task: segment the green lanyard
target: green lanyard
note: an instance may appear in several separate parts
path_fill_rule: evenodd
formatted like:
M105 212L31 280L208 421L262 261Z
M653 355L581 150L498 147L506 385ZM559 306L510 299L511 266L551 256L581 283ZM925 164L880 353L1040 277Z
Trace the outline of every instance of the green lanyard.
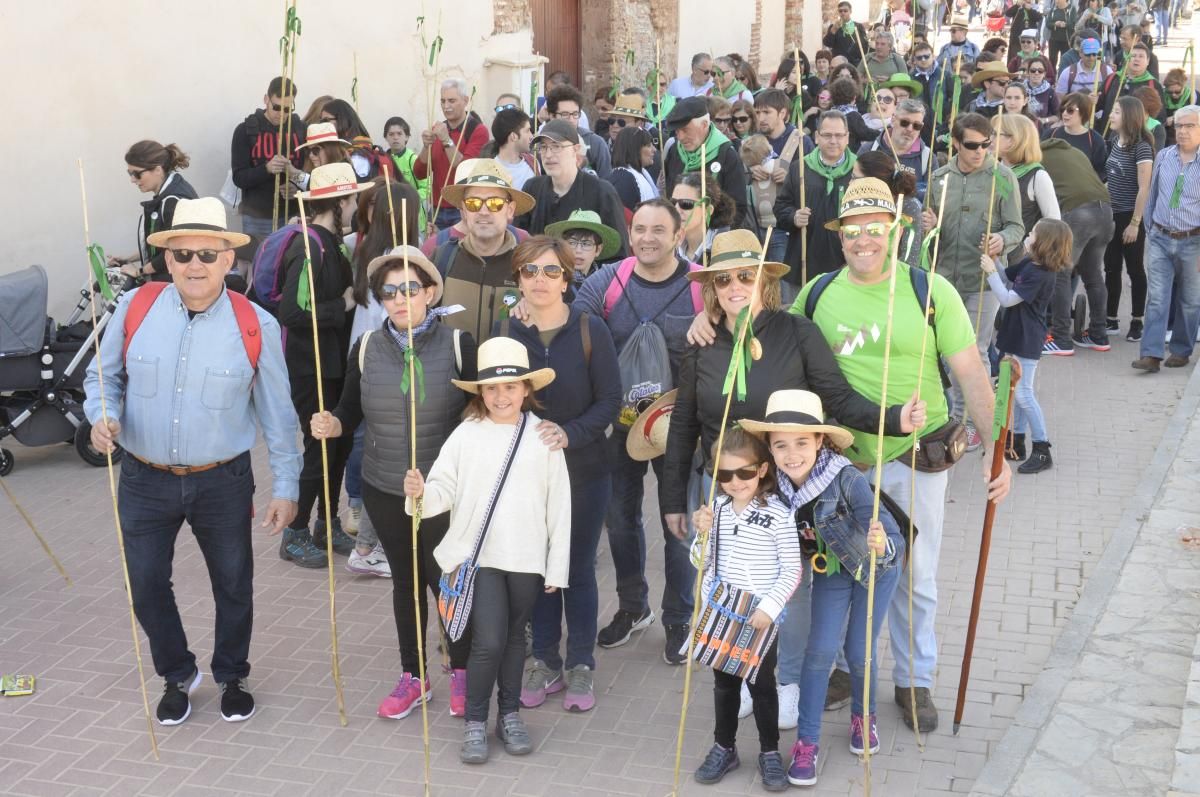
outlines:
M1173 209L1178 209L1180 206L1185 183L1185 178L1192 166L1200 156L1194 157L1192 161L1185 165L1176 179L1174 185L1169 205Z

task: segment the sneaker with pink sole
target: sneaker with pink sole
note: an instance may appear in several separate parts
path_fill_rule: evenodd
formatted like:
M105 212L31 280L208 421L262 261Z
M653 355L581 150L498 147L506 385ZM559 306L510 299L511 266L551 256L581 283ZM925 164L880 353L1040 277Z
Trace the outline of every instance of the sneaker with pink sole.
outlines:
M565 710L575 712L585 712L591 710L595 704L593 680L593 671L586 665L580 664L566 671L566 689L563 700L563 706Z
M377 712L379 717L393 719L401 719L408 716L419 703L430 698L430 684L427 678L423 689L421 689L419 680L406 672L392 691L380 704Z
M467 689L466 669L453 669L450 674L450 715L457 717L465 716L465 708Z

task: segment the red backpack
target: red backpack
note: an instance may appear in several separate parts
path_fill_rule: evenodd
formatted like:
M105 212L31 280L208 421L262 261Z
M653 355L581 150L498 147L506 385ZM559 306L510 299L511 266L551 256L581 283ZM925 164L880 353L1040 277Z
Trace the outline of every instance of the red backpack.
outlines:
M234 291L227 290L233 309L247 357L252 367L256 372L262 349L261 326L253 305L246 297ZM127 354L130 343L152 306L170 282L151 282L145 284L132 294L124 321L124 332L125 336L122 355L123 363L127 358Z

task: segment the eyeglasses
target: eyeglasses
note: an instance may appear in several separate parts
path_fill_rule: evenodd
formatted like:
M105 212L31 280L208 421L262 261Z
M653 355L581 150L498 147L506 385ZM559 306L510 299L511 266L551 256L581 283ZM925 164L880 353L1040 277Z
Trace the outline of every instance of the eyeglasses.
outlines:
M840 225L840 230L843 236L849 240L854 240L858 238L865 232L868 237L875 238L883 238L887 233L890 225L885 222L873 222L866 225L844 224Z
M713 120L715 124L726 126L732 124L732 117L714 117Z
M142 177L149 169L127 169L127 174L134 180L140 180Z
M1176 132L1181 131L1190 131L1200 127L1200 124L1196 123L1176 123L1174 126Z
M845 140L849 138L849 133L836 133L820 132L817 136L823 140L830 141Z
M717 469L714 476L717 481L722 484L726 484L733 480L735 477L742 481L747 481L758 476L759 469L762 463L756 463L735 469Z
M463 208L473 213L480 211L485 205L491 213L497 213L501 211L510 203L511 199L507 197L494 196L490 196L486 198L474 197L468 197L463 199Z
M567 142L556 144L537 143L532 148L535 155L557 155L565 151L574 147L576 145Z
M189 249L169 249L170 252L175 262L184 266L192 261L193 256L197 257L202 264L212 264L216 262L221 254L229 249L216 250L212 249L193 250Z
M579 120L581 117L581 111L561 111L554 114L555 118L562 120Z
M277 113L283 112L290 113L293 111L293 107L279 104L272 103L271 106L272 110Z
M895 97L890 95L876 95L876 99L879 103L884 104L893 104L895 101Z
M549 280L556 280L561 278L564 272L563 266L557 264L541 265L534 263L527 263L517 270L519 275L528 279L534 279L539 273L544 275Z
M672 203L681 211L690 212L699 204L705 204L706 200L704 199L671 199Z
M903 128L911 128L916 132L922 132L925 123L917 121L900 118L896 118L896 122Z
M1031 68L1026 71L1032 75L1037 75L1046 74L1046 70L1043 68L1033 69L1035 68Z
M736 124L746 124L751 121L751 117L747 115L736 115L731 117L733 122Z
M399 296L412 298L420 294L424 287L419 281L410 281L399 285L393 284L385 284L380 287L380 295L383 300L394 300Z
M990 147L992 143L992 139L989 138L982 141L967 142L965 141L959 143L962 147L970 151L976 151Z
M518 108L517 104L509 103L504 104L495 106L494 112L498 113L505 110L513 110Z
M716 286L722 288L728 287L733 281L735 277L741 284L749 286L755 284L757 271L755 269L748 268L735 271L723 271L716 273L713 277L713 281Z
M574 236L565 239L565 241L570 248L583 251L590 251L597 248L597 243L594 238L588 237L578 237Z

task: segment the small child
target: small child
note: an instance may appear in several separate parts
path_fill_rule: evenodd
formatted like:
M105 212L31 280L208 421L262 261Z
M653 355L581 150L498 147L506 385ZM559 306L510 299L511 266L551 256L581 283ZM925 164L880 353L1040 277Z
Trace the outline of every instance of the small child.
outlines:
M739 147L739 153L747 175L751 175L752 170L758 167L766 170L766 179L750 179L749 183L753 204L753 217L758 222L760 238L768 226L774 226L775 218L773 210L777 192L777 184L772 178L775 168L779 167L769 140L763 134L753 134L744 139Z
M417 153L406 148L411 135L410 126L404 118L394 115L385 122L384 137L388 147L388 154L393 164L391 178L405 181L417 191L422 200L422 204L419 214L419 230L425 230L426 222L426 208L430 195L430 178L418 180L414 174L413 167L417 157Z
M766 421L741 421L748 432L767 437L777 473L778 490L805 539L805 554L812 550L813 568L811 623L801 679L797 737L787 778L792 785L816 785L821 722L830 672L839 649L845 651L851 672L852 704L850 751L860 755L868 742L873 753L879 749L875 718L876 689L872 689L869 709L863 707L865 643L870 552L876 553L876 567L872 633L874 651L900 573L896 565L902 559L905 543L896 520L881 506L878 520L872 522L873 495L871 483L839 451L853 443L852 435L841 427L826 425L819 396L799 389L773 392L767 402ZM876 683L878 654L871 661L872 683ZM864 711L869 712L868 729L864 732Z
M551 592L568 585L571 508L569 478L563 451L550 449L539 440L534 393L554 380L553 369L530 370L526 348L514 339L496 337L478 347L478 380L450 380L473 395L464 412L464 421L449 435L425 482L418 470L408 470L404 483L408 512L413 515L415 498L423 497L423 514L430 517L450 510L451 525L433 555L444 572L452 572L470 558L481 528L485 532L477 564L470 620L472 639L467 668L466 721L460 761L477 765L488 761L487 721L493 686L499 687L496 733L510 755L529 754L534 746L518 712L525 653L525 629L540 591ZM496 492L508 456L512 459L503 486ZM528 416L520 440L513 440L524 415Z
M786 507L775 494L773 471L765 443L737 426L726 431L719 455L720 468L714 475L724 495L717 500L716 514L705 505L692 515L697 534L709 540L701 594L708 596L717 579L735 587L751 591L759 600L749 622L755 629L764 630L777 621L801 578L802 566L796 526ZM766 791L784 791L789 785L779 748L778 699L775 678L777 640L772 642L762 659L755 682L748 685L760 743L758 769ZM694 776L699 783L715 784L740 764L735 745L741 691L745 683L741 677L714 670L715 743ZM712 452L714 461L719 461L716 442ZM699 550L693 545L693 560L699 560Z
M984 254L980 265L987 274L988 282L1001 307L1009 309L1002 315L995 345L1000 353L1014 356L1020 365L1021 373L1014 395L1015 405L1011 430L1011 442L1005 456L1012 461L1025 460L1017 469L1022 474L1038 473L1053 466L1043 412L1035 395L1035 376L1047 331L1046 316L1053 292L1056 272L1072 267L1073 232L1066 222L1053 219L1040 219L1026 238L1024 246L1028 256L1017 264L1005 269L1004 275L1011 287L1007 286L997 271L999 262ZM1026 461L1025 429L1029 429L1032 451Z

